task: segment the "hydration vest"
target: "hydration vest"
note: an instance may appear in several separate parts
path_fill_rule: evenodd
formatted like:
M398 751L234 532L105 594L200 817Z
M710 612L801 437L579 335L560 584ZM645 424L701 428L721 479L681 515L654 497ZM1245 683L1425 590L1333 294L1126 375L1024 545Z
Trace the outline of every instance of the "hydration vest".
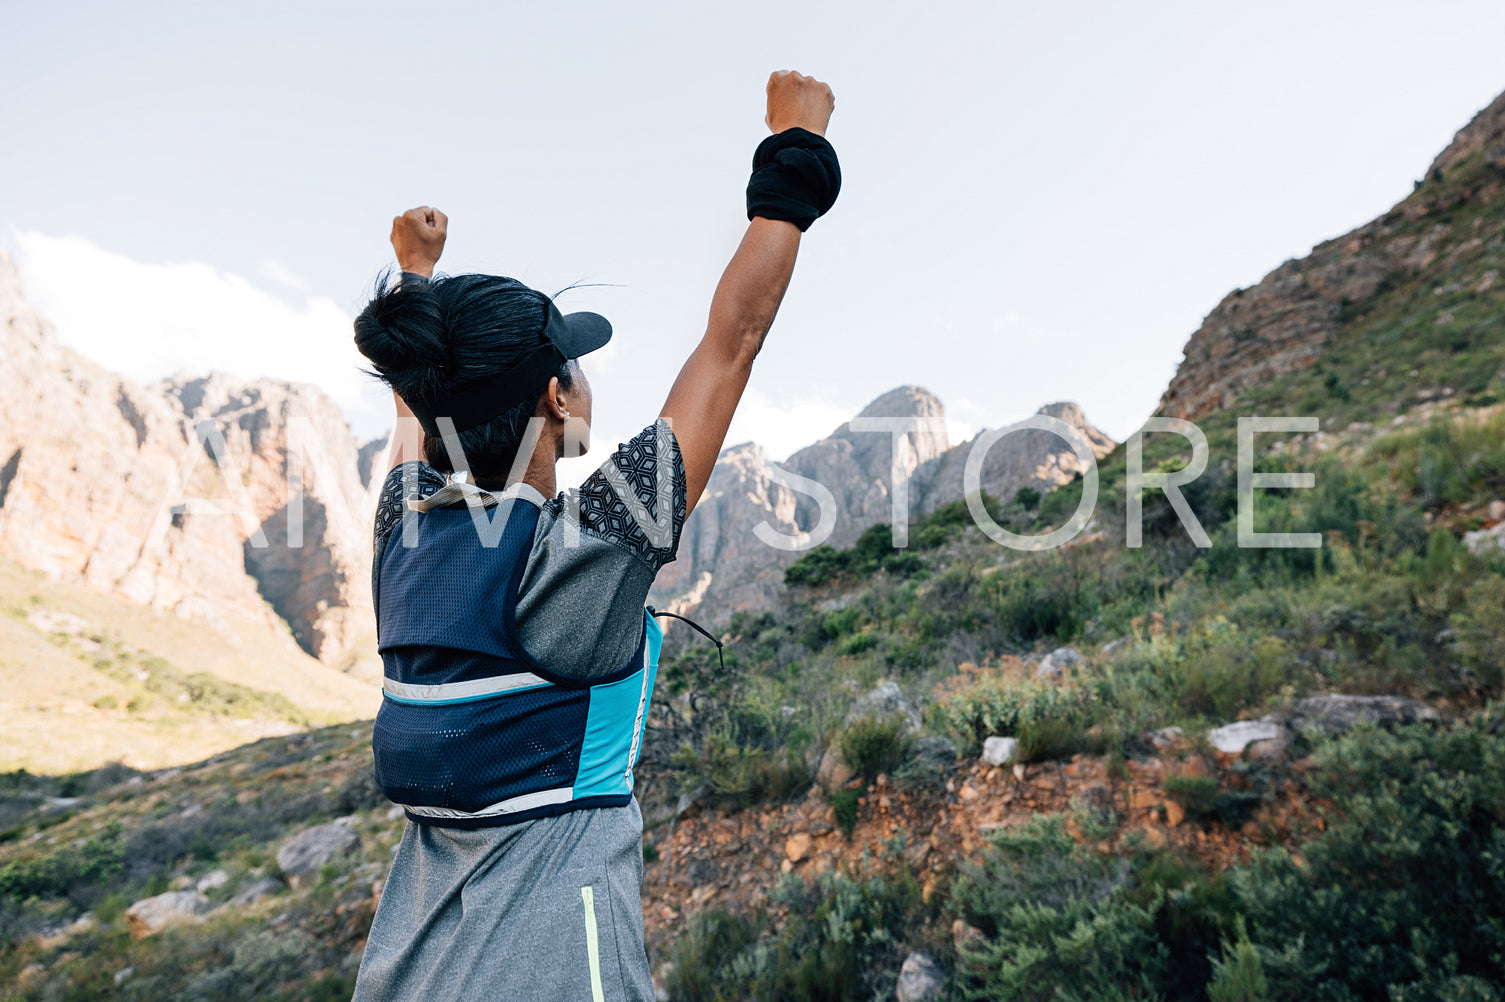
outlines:
M496 546L486 547L467 507L419 507L418 546L403 546L403 526L393 528L375 574L378 645L384 664L384 697L373 731L376 780L383 793L415 821L444 827L473 828L511 824L579 809L629 804L663 632L646 608L636 652L626 664L609 675L581 679L561 676L534 661L520 643L515 616L518 587L531 550L543 497L521 483L496 495L465 484L471 493L501 501L485 514L505 522Z

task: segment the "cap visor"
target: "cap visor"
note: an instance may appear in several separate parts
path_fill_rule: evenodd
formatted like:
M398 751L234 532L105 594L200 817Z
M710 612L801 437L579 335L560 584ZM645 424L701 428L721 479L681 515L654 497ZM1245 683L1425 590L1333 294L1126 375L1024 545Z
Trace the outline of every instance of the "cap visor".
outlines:
M604 316L591 312L577 312L563 316L564 326L563 336L556 339L555 343L568 358L577 358L599 348L608 342L612 334L611 324Z

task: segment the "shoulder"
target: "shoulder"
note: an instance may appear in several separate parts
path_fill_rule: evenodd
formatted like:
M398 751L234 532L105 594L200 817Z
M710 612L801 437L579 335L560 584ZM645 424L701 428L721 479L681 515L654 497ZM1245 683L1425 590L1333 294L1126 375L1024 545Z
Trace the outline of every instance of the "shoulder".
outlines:
M387 475L383 483L375 515L374 536L377 543L381 542L401 520L406 510L406 502L409 498L426 497L433 494L445 485L446 478L426 462L410 461L394 467Z
M655 571L675 559L686 510L686 484L680 448L669 423L660 417L618 448L580 486L545 502L545 513L575 518L582 530L625 548Z

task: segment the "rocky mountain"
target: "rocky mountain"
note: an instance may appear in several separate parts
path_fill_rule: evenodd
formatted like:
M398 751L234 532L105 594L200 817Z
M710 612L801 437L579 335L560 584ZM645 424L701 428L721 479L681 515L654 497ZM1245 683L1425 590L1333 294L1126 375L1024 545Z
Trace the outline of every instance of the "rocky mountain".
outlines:
M947 439L944 405L933 393L916 386L901 386L873 400L855 419L777 464L754 443L742 443L723 450L704 495L684 527L678 560L661 571L650 598L676 611L698 610L708 623L722 623L736 611L767 607L783 589L782 570L808 548L782 549L760 539L755 528L762 523L792 543L808 544L820 518L819 501L794 477L816 482L831 493L837 517L825 543L835 547L850 546L869 525L894 522L894 485L903 485L910 518L962 499L966 459L982 434L952 448ZM1070 444L1048 431L1025 429L1000 438L987 451L981 470L980 487L995 498L1008 499L1027 485L1044 492L1074 478L1082 466ZM1060 420L1078 431L1099 459L1116 444L1092 425L1074 402L1048 404L1037 412ZM906 430L853 430L876 418L913 422Z
M1339 237L1318 244L1306 258L1286 261L1252 288L1233 290L1215 307L1185 345L1184 358L1159 404L1159 414L1192 419L1232 406L1243 393L1266 381L1312 365L1325 355L1344 331L1383 295L1413 279L1441 272L1449 265L1475 255L1495 233L1479 229L1477 216L1466 232L1454 216L1494 201L1505 189L1498 169L1505 166L1505 94L1500 95L1474 118L1435 159L1413 193L1382 216ZM1487 271L1471 276L1480 293L1498 281L1497 271Z
M60 343L46 321L27 304L15 264L0 254L0 538L0 554L55 579L80 583L93 590L193 618L247 620L275 627L285 620L303 648L326 662L340 661L370 627L369 544L357 527L370 521L359 513L365 492L358 466L358 446L333 402L315 387L263 379L248 382L217 374L204 378L176 378L148 387L108 372ZM287 462L307 456L301 548L288 547Z

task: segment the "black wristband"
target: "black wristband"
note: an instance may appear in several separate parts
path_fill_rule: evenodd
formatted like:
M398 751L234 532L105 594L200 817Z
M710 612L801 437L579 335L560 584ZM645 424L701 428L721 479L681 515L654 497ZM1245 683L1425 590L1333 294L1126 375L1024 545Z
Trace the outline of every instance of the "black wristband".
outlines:
M758 145L753 158L753 171L747 187L747 213L749 220L755 217L790 221L803 231L834 205L841 186L840 165L833 147L822 137L801 128L792 128L767 137Z

